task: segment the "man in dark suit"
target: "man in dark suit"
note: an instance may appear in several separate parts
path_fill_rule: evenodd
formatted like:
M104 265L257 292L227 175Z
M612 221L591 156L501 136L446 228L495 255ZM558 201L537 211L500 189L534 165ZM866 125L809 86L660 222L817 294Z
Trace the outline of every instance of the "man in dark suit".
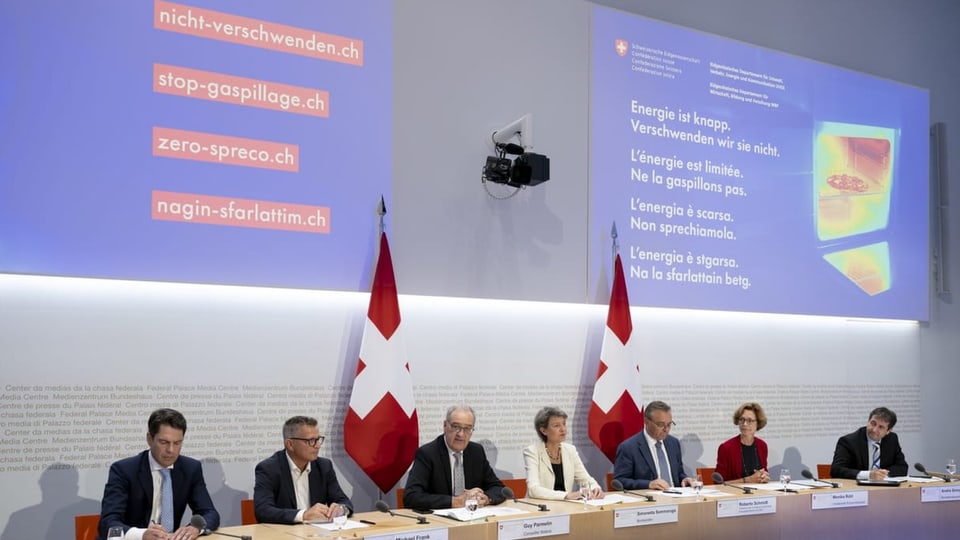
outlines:
M627 439L618 446L614 466L614 478L620 481L626 489L648 489L665 490L675 486L686 486L692 484L692 480L686 476L682 463L681 448L679 441L668 433L674 425L670 406L661 401L652 401L644 409L644 430ZM664 457L659 459L661 452Z
M494 472L481 445L470 441L475 425L475 413L470 406L461 405L448 408L443 425L443 435L420 447L415 454L414 461L408 476L404 494L404 507L417 509L461 508L469 497L476 498L480 506L502 503L504 498L501 492L504 486ZM455 465L458 459L462 466L462 476L459 481ZM459 482L463 486L454 486Z
M119 526L132 536L146 540L193 540L203 532L190 525L180 527L186 506L190 505L193 515L203 516L207 529L218 529L220 517L213 504L205 483L200 462L180 454L186 428L186 420L177 410L163 408L155 411L148 418L147 450L137 455L116 462L111 465L101 504L101 515L98 528L99 538L106 538L109 527ZM172 490L172 509L163 507L164 479L168 474Z
M337 511L344 510L349 516L353 512L352 503L341 488L330 460L318 457L324 437L320 435L317 419L305 416L294 416L286 421L283 427L284 448L255 466L254 507L256 517L259 522L289 524L314 521L330 521Z
M835 478L883 480L890 476L907 476L908 467L896 433L891 432L897 421L896 413L884 407L879 407L871 411L866 426L842 437L837 442L831 468L831 476Z

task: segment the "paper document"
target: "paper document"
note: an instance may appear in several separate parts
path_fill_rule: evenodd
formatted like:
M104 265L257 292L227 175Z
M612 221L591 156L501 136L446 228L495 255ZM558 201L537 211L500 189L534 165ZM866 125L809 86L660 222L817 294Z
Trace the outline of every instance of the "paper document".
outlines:
M778 482L772 482L768 483L742 484L747 487L762 491L784 491L784 485ZM786 485L786 490L791 490L798 491L811 489L815 486L809 485L808 483L797 480L796 482L792 481Z
M651 490L643 492L656 498L662 496L671 498L696 497L696 491L691 487L675 487L665 491ZM732 494L708 487L702 487L700 494L701 497L725 497L730 496ZM645 499L618 494L608 494L606 499L616 496L626 503L640 502L644 502Z
M536 510L531 507L532 511L527 511L511 507L499 507L490 506L479 508L471 513L464 508L453 508L434 510L433 514L442 516L466 522L485 519L487 517L498 517L509 516L527 513Z
M924 483L931 483L944 482L942 478L930 477L905 476L907 477L887 477L896 480L904 479L904 480L909 482Z
M790 483L802 486L807 486L811 488L832 488L833 486L830 482L823 480L801 480L793 481Z
M693 487L673 487L669 489L661 491L655 491L651 493L657 496L663 495L664 496L677 498L678 497L696 497L697 494ZM700 495L703 496L709 491L714 491L707 488L702 488Z
M586 503L592 506L600 506L624 503L645 502L647 499L620 493L608 493L602 498L590 500ZM575 501L567 501L570 502L577 502Z
M328 531L337 531L337 526L331 522L311 522L308 524ZM354 529L368 527L369 525L352 520L347 520L347 522L343 525L342 530Z

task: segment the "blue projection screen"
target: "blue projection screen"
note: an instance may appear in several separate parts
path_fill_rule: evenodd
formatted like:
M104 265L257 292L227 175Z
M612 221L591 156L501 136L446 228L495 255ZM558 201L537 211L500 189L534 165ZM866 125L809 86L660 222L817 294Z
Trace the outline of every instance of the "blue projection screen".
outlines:
M590 282L594 298L610 268L611 228L615 222L631 303L645 306L921 320L928 318L928 155L929 97L924 90L597 6L593 9L590 113L591 213Z
M9 24L0 38L2 73L0 93L0 268L1 272L356 290L366 289L377 226L376 209L382 196L390 201L392 162L392 2L384 1L321 2L306 0L277 2L188 0L184 3L163 1L69 2L38 0L0 3L0 17Z

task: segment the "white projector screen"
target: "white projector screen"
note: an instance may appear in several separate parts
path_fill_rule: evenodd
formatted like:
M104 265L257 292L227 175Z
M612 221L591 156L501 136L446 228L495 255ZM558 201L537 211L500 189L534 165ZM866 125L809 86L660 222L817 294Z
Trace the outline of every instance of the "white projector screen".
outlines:
M0 272L187 282L285 286L357 291L367 288L378 204L382 195L390 204L392 164L393 5L381 0L320 3L305 0L277 2L191 0L187 3L160 1L69 3L42 0L0 3L0 15L10 28L0 36L0 54L6 83L0 89L0 142Z
M616 222L631 301L636 305L666 307L924 320L928 317L928 232L929 216L928 139L928 91L609 9L593 8L591 67L591 287L605 288L603 261L609 260L611 225Z

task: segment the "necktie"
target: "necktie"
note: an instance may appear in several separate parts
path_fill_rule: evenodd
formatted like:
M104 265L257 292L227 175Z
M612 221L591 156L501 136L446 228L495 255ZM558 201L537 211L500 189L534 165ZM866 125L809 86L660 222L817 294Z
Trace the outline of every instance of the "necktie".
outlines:
M664 479L668 484L669 486L673 487L673 484L664 450L663 447L662 441L656 442L657 458L660 471L660 478Z
M462 452L455 452L453 489L453 495L457 496L464 492L464 474L462 460Z
M170 473L170 469L160 469L162 481L161 486L160 523L168 532L174 532L174 526L173 493Z
M874 442L872 445L873 451L873 455L871 463L871 469L875 470L880 468L880 447L879 443Z

